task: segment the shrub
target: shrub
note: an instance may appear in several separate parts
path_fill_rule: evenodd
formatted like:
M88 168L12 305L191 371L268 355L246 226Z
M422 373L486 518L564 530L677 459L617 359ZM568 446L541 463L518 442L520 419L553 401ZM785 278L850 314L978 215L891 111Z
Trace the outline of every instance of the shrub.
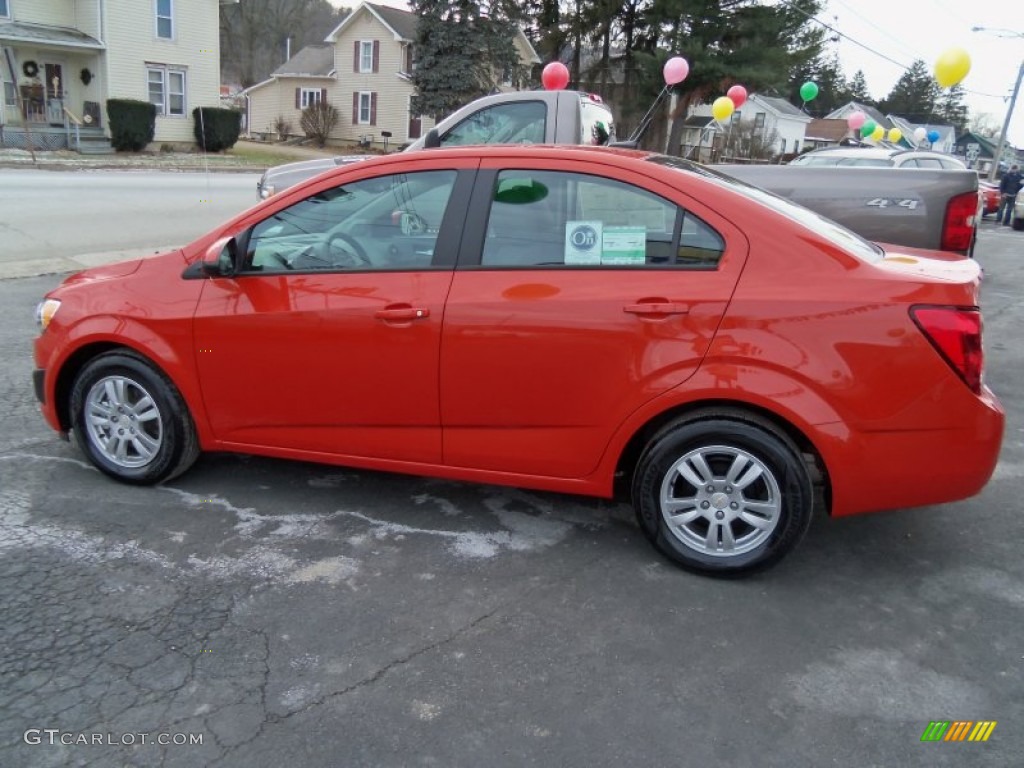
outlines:
M313 139L322 148L337 123L339 118L338 110L325 101L321 101L308 107L302 112L301 121L301 126L307 138Z
M282 115L279 115L275 120L273 126L273 130L277 135L279 141L286 141L292 130L292 125L290 121Z
M218 152L233 147L239 137L241 129L241 113L231 109L208 107L198 107L193 110L194 126L194 134L199 147L210 152Z
M112 146L118 151L138 151L144 148L153 140L155 128L156 106L146 101L127 99L108 99L107 104L108 123L110 127Z

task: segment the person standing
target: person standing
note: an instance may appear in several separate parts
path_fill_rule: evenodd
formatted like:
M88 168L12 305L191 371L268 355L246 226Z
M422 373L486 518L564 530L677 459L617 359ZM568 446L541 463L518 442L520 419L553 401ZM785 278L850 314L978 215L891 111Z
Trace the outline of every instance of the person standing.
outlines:
M1022 186L1022 177L1018 165L1014 164L1003 176L1000 183L1000 208L997 213L996 222L1001 221L1004 226L1010 225L1016 197Z

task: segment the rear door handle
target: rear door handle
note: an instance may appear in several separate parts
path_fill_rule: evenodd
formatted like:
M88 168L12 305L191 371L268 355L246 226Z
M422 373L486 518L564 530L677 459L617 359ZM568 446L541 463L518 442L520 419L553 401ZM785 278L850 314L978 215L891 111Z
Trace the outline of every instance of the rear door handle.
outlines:
M622 310L627 313L639 315L655 315L660 316L689 314L689 306L681 303L665 301L651 301L649 302L640 302L633 304L625 305Z
M417 320L429 318L430 314L429 308L420 308L408 306L394 307L379 310L375 312L375 318L387 322L402 322L406 323Z

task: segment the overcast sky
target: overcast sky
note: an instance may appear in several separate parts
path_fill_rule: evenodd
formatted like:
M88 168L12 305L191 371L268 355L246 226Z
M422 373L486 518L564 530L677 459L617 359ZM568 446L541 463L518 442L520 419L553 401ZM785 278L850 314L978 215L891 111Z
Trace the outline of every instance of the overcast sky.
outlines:
M827 8L818 18L832 25L847 37L832 45L832 50L837 50L845 74L850 77L859 69L864 72L869 89L876 99L884 98L914 59L923 59L931 72L934 63L945 50L958 45L968 51L973 66L962 84L967 91L966 100L972 114L989 113L998 127L1002 126L1019 69L1024 57L1024 3L1018 0L867 0L828 0ZM1018 97L1007 140L1019 148L1024 148L1024 96L1023 92ZM992 32L971 32L975 25L1019 33L1015 38L1000 37Z
M850 78L859 69L863 71L873 98L880 99L886 97L897 80L916 59L924 60L930 71L938 57L949 48L959 46L968 51L972 61L971 71L962 83L968 92L966 100L972 116L982 113L991 114L993 123L1000 129L1005 118L1019 67L1024 59L1024 0L827 0L827 7L817 18L833 26L846 36L830 46L837 51L845 74ZM1020 148L1024 148L1024 93L1020 93L1006 140ZM1014 38L999 37L991 32L971 32L973 25L1014 31L1022 36ZM408 10L408 5L402 0L376 0L383 4ZM346 4L335 0L336 5Z

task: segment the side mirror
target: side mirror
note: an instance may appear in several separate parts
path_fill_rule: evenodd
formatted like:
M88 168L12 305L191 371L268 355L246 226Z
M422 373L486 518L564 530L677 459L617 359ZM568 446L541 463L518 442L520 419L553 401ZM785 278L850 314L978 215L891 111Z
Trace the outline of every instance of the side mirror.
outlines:
M204 274L213 277L232 277L237 270L237 244L235 238L231 236L220 238L208 247L202 259Z
M425 137L423 146L425 149L434 148L439 148L441 145L440 135L436 128L431 128L427 133Z

